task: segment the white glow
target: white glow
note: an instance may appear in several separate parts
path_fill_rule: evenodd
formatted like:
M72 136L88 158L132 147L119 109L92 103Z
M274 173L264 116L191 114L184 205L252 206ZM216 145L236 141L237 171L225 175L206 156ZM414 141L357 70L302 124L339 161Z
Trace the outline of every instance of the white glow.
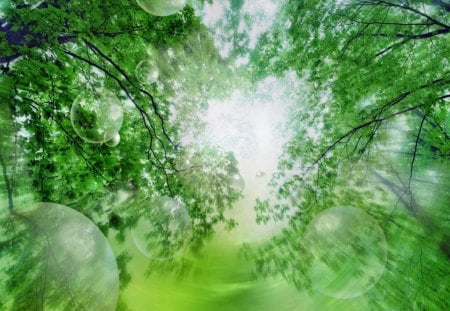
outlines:
M278 6L280 5L280 1L268 0L264 0L262 1L258 1L258 5L255 5L255 1L245 1L243 8L243 12L247 13L251 18L253 22L252 23L250 29L248 29L250 37L249 47L253 49L260 35L265 32L273 25L275 16L278 10Z
M223 18L225 13L226 9L229 9L229 1L223 2L225 1L213 1L213 3L209 4L210 3L205 3L204 10L203 21L206 25L211 26L215 24Z
M213 99L209 100L209 108L202 120L206 125L204 131L197 137L187 130L181 142L185 145L212 145L233 152L238 162L238 168L245 182L244 198L236 204L235 208L231 211L233 218L237 219L240 225L232 232L224 234L223 238L233 243L262 239L275 230L274 223L267 226L258 226L255 221L256 216L253 208L256 198L269 199L270 188L267 184L277 169L278 161L281 154L283 145L289 138L289 134L281 130L285 125L288 118L287 109L299 101L298 90L301 84L295 73L289 72L282 78L270 77L260 82L253 91L247 90L237 90L227 99L222 101Z
M235 59L237 60L233 63L238 67L243 65L247 65L250 60L250 57L246 56L243 57L241 56Z

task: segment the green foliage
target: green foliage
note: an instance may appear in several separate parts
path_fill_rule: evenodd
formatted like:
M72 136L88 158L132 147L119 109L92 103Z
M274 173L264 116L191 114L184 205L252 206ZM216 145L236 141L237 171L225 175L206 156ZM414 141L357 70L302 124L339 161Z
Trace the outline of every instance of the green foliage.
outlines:
M184 201L193 221L192 251L199 251L205 239L211 237L217 224L222 223L231 228L235 225L234 220L224 218L224 213L239 197L238 191L230 188L228 179L218 178L215 172L223 166L236 168L234 157L211 150L204 172L195 173L197 177L217 188L200 191L194 186L189 173L178 170L175 159L183 157L178 140L178 124L171 124L170 98L178 91L173 82L177 82L191 98L189 114L177 121L184 124L199 119L194 113L206 108L206 92L219 92L218 88L209 90L210 77L229 71L223 63L201 23L191 7L185 7L181 13L162 18L147 14L133 1L91 1L47 1L35 8L31 8L22 1L13 1L4 18L12 28L0 31L3 71L0 95L1 156L9 161L2 161L3 174L2 185L9 182L11 186L2 198L9 197L13 202L13 210L33 201L54 202L72 207L91 218L102 231L123 244L129 229L136 225L144 201L160 195L177 197ZM71 105L80 92L98 89L102 86L110 90L125 104L125 120L120 132L122 138L118 147L110 148L103 144L88 144L78 137L71 126L70 117ZM13 260L0 265L10 278L4 289L14 300L15 309L34 308L32 292L35 286L45 286L37 276L42 267L29 267ZM134 74L137 63L148 56L149 47L156 48L161 69L161 85L142 86ZM6 255L16 259L27 245L22 231L12 230L2 233L1 245L15 240L14 247L5 249ZM182 258L165 262L150 262L149 271L174 271L187 260ZM122 287L129 283L131 277L126 268L131 256L125 252L117 256ZM207 58L211 61L200 70L191 66ZM127 200L116 201L121 190L132 194ZM174 50L178 64L171 63L167 50ZM180 66L186 66L186 73L178 72ZM201 72L204 76L199 79L191 79ZM3 56L12 58L13 62L3 61ZM6 36L9 31L16 39ZM122 303L120 309L127 309ZM223 160L216 162L223 155Z
M285 145L285 152L279 163L279 173L274 176L273 183L277 188L277 202L256 201L257 221L265 222L288 218L290 228L277 235L265 246L246 253L256 264L256 275L264 276L280 274L299 288L310 288L308 260L298 249L298 243L308 222L322 210L335 206L348 205L364 209L377 219L386 234L391 252L386 272L380 281L366 296L373 304L372 309L446 309L449 289L435 284L448 276L449 252L444 246L448 241L448 222L445 215L450 199L448 188L448 173L450 168L448 142L449 95L450 17L443 3L436 1L331 1L288 1L278 25L261 39L251 58L259 65L254 67L256 76L260 79L271 74L293 69L304 79L303 98L291 111L290 128L295 129L293 139ZM280 50L282 40L288 42L287 48Z
M49 201L69 206L88 216L110 238L123 246L152 197L171 196L184 202L192 220L193 232L188 254L198 255L219 224L230 230L238 224L224 214L242 195L230 177L238 173L234 155L211 146L193 150L180 147L181 129L194 127L194 135L202 130L201 113L206 111L209 97L224 98L247 77L254 84L270 76L280 76L293 71L301 78L300 101L290 108L288 125L293 134L279 160L279 172L273 176L274 200L256 200L256 222L285 221L288 225L261 247L244 247L246 257L255 263L255 275L259 277L282 276L300 290L314 291L308 274L312 258L298 245L308 223L322 211L333 206L354 206L371 215L382 227L389 246L389 254L385 272L377 284L365 294L372 310L446 310L449 302L449 224L448 220L450 155L449 65L450 53L450 9L446 1L338 1L320 0L286 1L273 28L261 36L254 50L248 50L249 38L245 31L238 31L239 25L250 26L251 20L241 11L245 1L231 1L231 8L221 22L225 38L237 43L230 58L222 59L207 29L189 5L176 14L164 18L149 15L133 1L48 0L33 8L26 1L16 0L4 9L5 16L0 17L0 131L1 188L0 203L13 212L31 201ZM45 284L39 276L44 267L32 265L35 253L20 261L32 237L21 222L12 222L8 215L0 220L0 276L6 275L7 282L0 292L0 300L13 296L15 309L40 309L33 293ZM70 123L71 105L80 92L96 90L101 87L109 89L124 103L125 117L120 133L121 141L117 147L86 143L77 136ZM146 274L158 273L185 276L193 265L191 256L182 256L171 260L149 262ZM156 60L160 71L159 82L143 86L134 73L137 64L145 59ZM122 289L132 281L127 266L133 257L125 251L117 255ZM240 70L231 68L232 60L250 53L250 65ZM60 296L48 302L56 307ZM119 310L127 310L126 305L120 301Z

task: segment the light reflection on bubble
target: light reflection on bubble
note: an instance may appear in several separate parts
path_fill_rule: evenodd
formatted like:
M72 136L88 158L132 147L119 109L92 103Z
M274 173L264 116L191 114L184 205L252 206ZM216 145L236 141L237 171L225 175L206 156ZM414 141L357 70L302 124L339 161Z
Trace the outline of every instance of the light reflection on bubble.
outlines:
M351 207L334 207L326 210L317 215L308 225L302 238L302 244L310 259L308 274L311 280L312 288L328 296L342 299L356 297L370 290L377 282L384 272L387 258L387 244L383 231L374 218L362 210Z
M138 5L147 12L153 15L160 16L166 16L171 15L181 10L186 4L187 0L137 0Z
M170 259L181 255L188 245L192 234L191 219L183 203L172 198L166 197L159 197L151 201L147 208L147 212L139 220L136 227L131 230L132 238L139 251L145 256L151 259L161 260Z
M110 141L109 139L106 143L107 146L112 147L116 147L120 142L120 134L118 133L116 133Z
M71 122L75 131L81 138L90 143L103 143L112 139L119 131L123 122L123 109L119 100L113 93L105 89L102 89L96 92L87 92L83 93L76 98L72 106L71 113Z

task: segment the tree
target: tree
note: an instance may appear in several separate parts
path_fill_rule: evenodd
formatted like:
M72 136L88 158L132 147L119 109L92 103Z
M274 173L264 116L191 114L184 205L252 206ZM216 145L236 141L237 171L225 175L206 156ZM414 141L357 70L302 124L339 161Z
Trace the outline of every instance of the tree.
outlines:
M224 88L214 90L208 87L211 75L230 74L225 62L219 57L204 27L188 5L181 13L162 18L150 15L144 11L133 1L82 1L48 0L33 6L25 1L12 1L0 21L0 62L2 69L0 122L2 131L0 155L4 189L11 215L2 220L0 258L10 257L14 260L2 262L2 272L6 273L5 297L12 293L15 309L26 308L65 307L74 302L69 297L50 295L41 272L48 257L48 247L33 246L37 254L26 261L17 260L21 251L29 247L26 236L31 237L21 207L34 201L55 202L71 207L92 219L103 232L116 237L119 242L123 242L127 231L135 226L139 218L139 208L150 208L149 198L157 195L176 197L184 201L193 223L193 236L190 244L192 253L199 252L204 240L213 234L215 224L224 223L231 227L235 225L234 221L225 217L224 213L239 197L239 191L229 186L229 179L217 179L217 170L236 169L236 162L231 154L211 150L216 162L212 169L207 165L209 154L197 160L196 175L206 182L203 186L229 189L213 192L193 187L188 176L191 168L178 167L187 152L179 146L177 124L194 124L198 118L194 114L205 107L204 97L207 92L223 93ZM117 147L111 148L104 144L90 144L78 137L71 124L70 115L71 105L80 92L97 90L103 87L107 89L123 103L126 115L120 133L122 140ZM143 84L134 73L139 62L148 58L159 61L162 82L150 85ZM193 111L175 120L171 120L170 97L176 95L181 85ZM188 264L182 257L162 262L150 261L149 270L182 272ZM125 266L131 257L125 252L117 255L122 287L131 280ZM202 57L199 53L208 53L209 66L196 69L188 66ZM35 296L21 293L33 293L37 290L42 291L42 303L34 304ZM121 202L116 200L123 191L132 194ZM204 75L193 82L188 79L195 73ZM179 71L182 66L188 67L185 72ZM38 230L36 234L43 234L44 230Z
M247 255L257 263L257 275L280 274L300 288L311 288L311 279L308 275L308 249L300 253L299 244L306 226L319 212L334 206L349 205L363 209L377 219L386 234L390 251L385 273L373 290L366 294L374 309L420 308L429 309L446 309L449 291L436 284L448 273L448 223L445 209L450 199L448 191L449 149L448 139L449 113L448 102L449 74L447 69L450 52L448 3L444 1L289 1L284 10L279 26L267 33L252 56L256 76L261 77L294 68L298 76L305 77L304 99L292 112L291 128L295 129L295 136L285 147L284 157L280 161L280 171L274 181L278 183L276 203L257 201L256 208L261 222L284 219L292 209L295 215L289 217L290 228L273 238L271 243ZM283 37L287 37L288 49L280 49Z
M354 269L355 279L367 277L363 298L371 309L447 309L450 293L445 281L449 271L448 177L450 149L448 129L450 125L449 101L450 3L440 0L406 1L400 0L286 1L277 21L258 41L254 51L245 46L249 41L247 34L238 29L252 23L243 12L244 1L232 1L224 19L224 41L232 40L236 48L229 58L222 58L207 29L188 5L180 13L165 17L150 16L133 1L123 0L111 1L47 0L32 6L28 1L14 0L0 19L0 63L2 70L0 93L0 160L3 190L0 199L6 210L0 224L0 277L6 280L0 299L12 297L14 309L54 307L61 308L73 305L74 299L57 291L65 285L63 277L47 283L47 264L53 246L44 240L30 246L35 235L46 236L48 230L28 218L21 208L29 202L46 201L67 205L89 217L104 234L123 243L148 209L152 208L150 198L163 196L183 200L192 221L192 236L188 252L197 256L219 223L230 229L238 224L224 214L240 197L237 162L232 153L213 147L180 146L181 129L192 127L201 132L201 117L211 97L226 97L236 86L255 84L269 76L281 76L293 71L303 80L303 87L297 91L304 100L291 107L288 125L293 131L272 181L276 198L272 201L259 199L256 203L257 222L288 220L288 226L262 246L245 245L244 250L258 277L282 276L300 290L315 295L317 271L341 271L343 263L365 268L364 257L374 239L358 237L352 245L330 247L328 239L319 242L333 249L328 253L313 253L318 247L310 237L308 226L333 206L354 206L370 225L354 231L369 235L375 231L386 238L389 251L384 272L378 280L361 269ZM124 104L125 116L120 132L122 142L116 147L85 142L77 135L70 121L70 108L80 93L100 90L106 88ZM191 256L180 256L163 261L150 259L146 272L184 276L193 264ZM135 70L144 59L158 64L160 80L152 84L143 83ZM131 255L123 251L117 257L122 289L132 279L126 268ZM249 53L250 63L240 69L231 68L232 60ZM122 302L118 309L127 309Z

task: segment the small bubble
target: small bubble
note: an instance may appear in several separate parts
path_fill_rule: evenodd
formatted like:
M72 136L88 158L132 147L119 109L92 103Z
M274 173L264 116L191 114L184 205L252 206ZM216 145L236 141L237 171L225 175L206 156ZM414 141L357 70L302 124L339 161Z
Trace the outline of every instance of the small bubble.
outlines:
M148 60L143 60L137 65L135 74L138 80L144 85L149 85L157 81L159 77L160 72L158 67L155 63L154 61Z
M106 144L107 146L112 147L116 147L120 142L120 134L118 133L116 133L111 140L107 141Z
M85 92L79 95L75 100L72 106L71 113L71 122L76 134L89 143L103 143L112 139L117 134L121 127L123 122L123 109L119 100L113 93L106 89L102 89L94 92Z
M257 171L256 177L258 178L262 178L267 176L265 172L261 171L259 171L258 173Z
M244 190L245 186L245 182L239 172L234 172L233 174L232 172L228 178L230 187L235 191L240 193L241 192Z

